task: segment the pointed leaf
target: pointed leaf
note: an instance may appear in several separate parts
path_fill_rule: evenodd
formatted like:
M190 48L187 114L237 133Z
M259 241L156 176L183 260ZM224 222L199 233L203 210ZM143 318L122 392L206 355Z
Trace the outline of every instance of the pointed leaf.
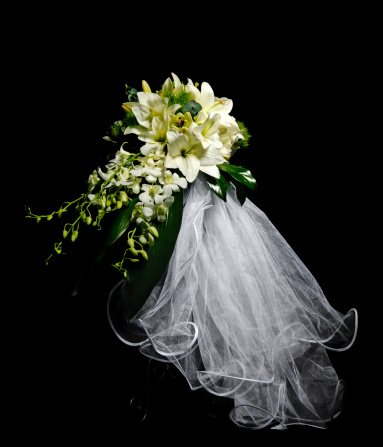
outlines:
M148 255L148 260L140 259L140 262L130 264L125 281L124 295L125 311L125 316L128 321L139 311L149 297L152 290L160 280L165 272L173 252L181 225L183 209L183 189L174 195L174 202L169 208L167 221L161 223L156 226L159 236L155 241L153 246L148 248L144 247Z
M228 173L235 179L251 189L255 191L256 185L256 181L249 170L245 168L238 166L232 165L228 163L217 165L219 169Z
M235 187L236 195L242 207L246 199L246 195L243 183L242 183L237 180L233 178L231 181Z
M211 190L220 198L225 201L226 201L226 197L228 186L226 179L224 178L222 174L221 175L219 179L218 179L207 174L205 174L206 180Z

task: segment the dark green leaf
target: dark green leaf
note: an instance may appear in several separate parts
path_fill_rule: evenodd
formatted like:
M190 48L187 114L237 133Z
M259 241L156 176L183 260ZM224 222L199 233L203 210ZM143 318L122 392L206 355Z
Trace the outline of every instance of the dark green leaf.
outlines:
M245 168L238 166L232 165L228 163L217 165L219 169L226 172L232 176L232 177L251 189L255 191L256 185L256 180L252 175L250 171Z
M181 113L185 114L186 112L190 112L193 118L202 110L202 106L194 100L189 100L191 101L186 102L183 107L177 110L176 113Z
M240 182L234 178L231 180L235 187L236 193L236 195L242 207L246 199L246 195L244 187L244 185Z
M125 308L125 316L128 321L140 310L148 298L152 290L162 277L166 270L174 249L181 225L183 209L183 189L174 196L174 202L169 209L167 221L160 224L156 227L160 237L155 238L154 245L146 250L148 255L148 262L142 259L137 263L131 263L128 269L127 276L125 280L124 296Z
M221 199L225 201L226 201L226 197L228 186L226 179L224 178L222 174L221 175L219 179L213 177L207 174L205 174L206 180L211 190Z

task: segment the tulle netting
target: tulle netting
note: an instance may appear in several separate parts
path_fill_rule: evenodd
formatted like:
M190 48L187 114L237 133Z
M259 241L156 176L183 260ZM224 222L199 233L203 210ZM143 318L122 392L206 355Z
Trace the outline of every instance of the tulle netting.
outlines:
M354 308L344 315L332 308L316 280L262 211L247 199L243 206L239 204L233 189L229 189L226 203L218 198L199 177L185 191L183 218L181 228L174 251L166 272L154 289L144 306L128 324L123 318L123 303L126 298L123 280L116 285L109 296L108 307L109 320L117 336L126 344L139 347L142 354L154 359L175 364L185 377L192 390L203 387L211 393L234 399L234 406L229 416L236 425L258 430L269 425L273 428L282 429L291 424L305 424L323 428L341 411L345 385L338 377L325 350L344 351L354 342L357 330L357 313Z

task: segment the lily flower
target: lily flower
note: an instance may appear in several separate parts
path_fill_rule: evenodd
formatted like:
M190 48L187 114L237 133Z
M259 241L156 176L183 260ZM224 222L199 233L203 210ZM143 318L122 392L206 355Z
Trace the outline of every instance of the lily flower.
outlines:
M224 159L221 153L212 145L204 149L201 143L193 144L195 141L190 141L187 135L173 131L168 131L168 149L169 151L166 158L165 165L168 168L178 168L186 178L189 183L193 182L196 178L200 170L219 179L220 175L219 170L216 165L224 162Z
M208 119L202 124L193 128L193 133L196 138L201 142L202 146L206 149L208 146L212 145L215 147L220 148L223 146L218 133L218 129L220 124L220 114L215 114L211 117L209 113Z
M162 121L157 117L154 117L152 121L152 130L147 131L142 133L138 135L138 139L146 143L145 145L140 148L140 151L146 156L153 152L160 153L164 148L167 142L166 134L168 130L168 122L167 118Z

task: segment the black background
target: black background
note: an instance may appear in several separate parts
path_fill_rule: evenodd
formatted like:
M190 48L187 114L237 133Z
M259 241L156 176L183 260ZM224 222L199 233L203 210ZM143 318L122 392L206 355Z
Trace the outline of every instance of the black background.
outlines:
M235 155L233 163L250 168L258 183L257 191L250 194L251 200L263 210L317 279L333 307L344 313L355 306L360 313L361 331L351 350L341 353L328 353L339 376L347 381L348 393L344 412L326 431L305 427L291 427L285 436L331 437L368 424L368 416L364 410L365 364L371 363L365 345L366 310L372 289L369 274L370 255L367 250L372 225L368 210L372 202L367 153L372 148L369 140L375 57L372 50L375 33L355 11L353 16L324 14L315 21L312 14L305 25L265 26L260 33L236 20L237 27L218 20L207 30L202 26L197 35L184 34L168 28L158 31L159 23L148 26L126 25L126 34L118 36L89 21L86 29L74 19L60 26L54 21L36 27L24 44L24 61L28 68L20 78L18 87L22 97L23 161L23 202L42 215L59 208L62 202L76 198L83 190L85 180L97 165L106 143L102 139L109 125L121 117L125 82L139 89L144 78L155 92L173 71L183 81L210 82L216 96L234 99L232 115L247 125L252 137L250 146ZM211 406L200 392L191 393L183 379L167 377L155 383L148 420L142 424L134 424L129 416L129 400L144 389L148 362L136 350L121 343L113 333L107 321L106 304L109 291L121 276L105 262L94 269L82 282L77 297L69 295L76 273L82 262L75 250L46 268L43 261L50 254L54 242L60 239L63 221L55 220L38 223L24 218L22 273L19 278L22 293L15 293L16 311L22 322L15 351L19 367L16 418L21 421L31 438L51 440L81 436L89 441L107 433L111 438L127 439L137 433L158 439L190 432L200 442L204 431L214 436L232 434L239 440L277 437L281 441L283 435L267 429L261 433L237 429L228 419L226 410L219 418L207 415ZM85 229L73 246L80 247Z

